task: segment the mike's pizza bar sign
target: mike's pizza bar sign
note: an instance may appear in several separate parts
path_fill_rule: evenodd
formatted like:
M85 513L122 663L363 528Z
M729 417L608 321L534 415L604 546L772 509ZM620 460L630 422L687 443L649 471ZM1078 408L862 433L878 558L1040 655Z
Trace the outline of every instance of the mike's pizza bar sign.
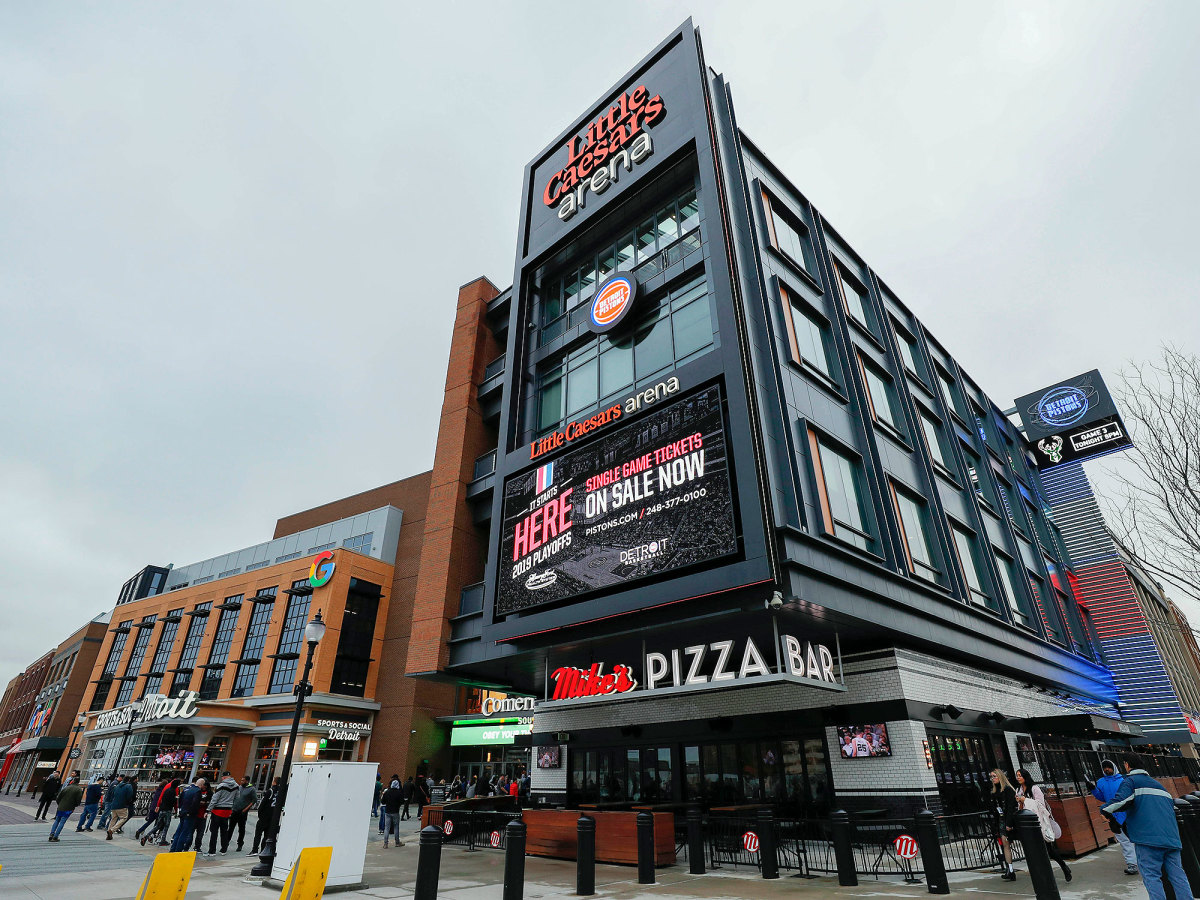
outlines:
M790 634L781 634L775 647L765 643L761 649L752 636L737 639L727 638L645 653L639 672L623 662L596 662L585 668L567 665L551 669L546 702L553 702L606 697L614 699L659 694L759 685L781 681L800 682L827 689L842 690L839 662L826 644L802 640Z
M501 616L527 608L568 599L735 554L738 547L721 390L714 385L615 430L530 471L509 479L505 484L496 613Z
M1044 470L1068 463L1080 461L1131 445L1131 440L1108 390L1098 370L1092 371L1020 398L1015 402L1027 436L1032 445L1038 468Z

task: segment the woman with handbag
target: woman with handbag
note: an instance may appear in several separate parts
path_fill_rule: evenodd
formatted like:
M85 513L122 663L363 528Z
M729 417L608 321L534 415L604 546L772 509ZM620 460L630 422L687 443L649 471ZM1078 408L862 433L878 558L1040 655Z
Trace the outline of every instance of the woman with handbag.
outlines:
M1016 824L1016 817L1018 810L1015 791L1005 773L999 769L994 769L988 774L992 784L991 800L997 819L997 840L1001 847L1003 858L1003 867L1002 880L1013 881L1017 878L1012 865L1011 841Z
M1072 872L1054 844L1061 835L1061 828L1054 819L1044 793L1027 769L1021 768L1017 772L1018 785L1015 792L1018 804L1021 808L1033 811L1038 817L1043 839L1045 841L1050 858L1059 864L1068 883L1072 880Z

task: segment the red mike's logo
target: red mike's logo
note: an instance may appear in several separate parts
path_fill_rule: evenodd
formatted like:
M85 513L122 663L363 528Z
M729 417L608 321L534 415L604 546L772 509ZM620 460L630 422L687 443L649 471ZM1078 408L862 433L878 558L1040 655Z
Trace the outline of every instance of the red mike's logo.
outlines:
M589 326L594 333L604 333L616 327L632 306L636 297L637 281L629 275L616 275L606 281L595 294L591 304Z
M554 671L552 675L555 685L551 700L573 699L591 696L625 693L636 689L638 682L632 678L633 672L631 667L619 664L614 666L612 673L603 674L603 663L595 663L587 670L570 667L563 667Z
M654 151L650 135L644 130L660 122L667 111L660 95L649 96L648 89L640 85L631 92L622 94L615 105L589 125L582 135L572 137L567 145L568 157L567 165L550 179L543 192L543 202L549 208L557 207L559 219L566 221L585 205L585 195L588 189L599 196L618 180L620 167L631 172L635 163L640 163Z

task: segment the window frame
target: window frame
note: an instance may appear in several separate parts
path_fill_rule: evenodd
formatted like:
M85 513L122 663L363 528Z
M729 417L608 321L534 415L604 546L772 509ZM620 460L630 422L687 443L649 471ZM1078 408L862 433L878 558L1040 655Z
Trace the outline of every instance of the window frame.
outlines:
M908 444L908 438L900 422L881 419L878 413L877 404L868 379L868 371L883 383L888 412L891 419L901 419L898 415L899 396L896 390L894 378L872 362L867 360L860 349L856 354L872 421L886 432Z
M844 545L875 556L875 547L877 539L868 529L872 527L870 512L871 507L864 496L867 490L861 456L848 452L812 427L807 426L809 453L821 516L822 533ZM837 519L834 515L829 496L825 464L820 453L823 446L849 463L853 477L853 485L862 521L862 527ZM837 532L839 526L863 541L864 547Z
M975 606L980 607L992 612L998 612L998 602L987 593L978 548L978 532L951 518L948 523L951 534L951 543L957 564L967 589L968 600ZM966 543L966 549L969 555L971 569L978 587L972 585L963 555L963 549L958 542L961 537Z
M943 573L934 565L934 548L929 536L930 517L928 511L928 502L903 485L898 485L894 479L888 478L888 484L900 534L906 567L910 574L925 581L941 586L940 579ZM917 523L921 530L926 552L930 559L929 564L916 559L912 556L911 543L900 505L901 497L914 506L917 514Z
M862 329L872 338L877 341L873 319L873 312L870 302L870 291L861 278L853 273L846 264L840 261L834 261L834 269L836 290L848 321ZM855 293L859 300L865 319L861 319L851 312L845 292L845 286L847 282L851 282L853 286L857 286Z
M792 213L786 204L782 203L764 186L760 186L760 194L763 201L764 213L770 247L797 269L819 286L816 273L818 266L812 228L800 217ZM802 256L807 249L807 259L796 259L788 250L784 249L779 239L775 223L776 216L789 226L799 239Z
M831 355L829 341L832 337L831 322L785 283L779 282L777 288L789 346L791 362L805 370L816 375L824 382L840 390L840 385L834 373L834 361L836 353ZM817 329L824 357L825 369L810 360L800 351L794 316L798 314L803 316Z

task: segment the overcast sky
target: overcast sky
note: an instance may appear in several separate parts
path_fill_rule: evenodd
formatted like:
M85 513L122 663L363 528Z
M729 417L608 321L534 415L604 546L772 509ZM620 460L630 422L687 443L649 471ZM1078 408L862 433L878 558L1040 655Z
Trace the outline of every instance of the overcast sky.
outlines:
M999 403L1095 366L1109 375L1169 338L1190 351L1200 347L1196 302L1200 55L1198 3L627 3L530 5L353 3L61 3L2 0L0 11L0 382L5 386L0 439L0 540L5 559L0 599L0 685L90 617L113 606L121 583L146 563L182 565L270 538L275 518L424 470L431 465L457 287L481 274L503 287L512 279L522 166L679 22L693 14L710 64L730 79L740 123Z

